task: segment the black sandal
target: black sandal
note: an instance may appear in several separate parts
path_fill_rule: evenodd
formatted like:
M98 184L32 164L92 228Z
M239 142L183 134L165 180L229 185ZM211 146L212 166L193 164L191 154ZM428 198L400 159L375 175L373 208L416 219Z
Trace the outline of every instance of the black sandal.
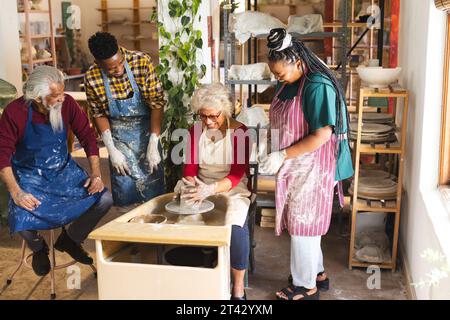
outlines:
M328 276L325 280L317 281L316 280L316 285L317 289L323 292L328 291L329 289L329 280ZM293 284L293 280L292 275L289 275L288 279L288 283L291 285ZM326 272L324 271L319 273L318 272L317 276L321 276Z
M277 295L276 296L278 300L295 300L293 301L300 300L319 300L319 296L320 296L318 288L314 294L308 295L307 292L311 290L301 286L297 286L291 285L287 287L282 289L281 292L285 295L287 299L284 298ZM298 299L294 299L295 297L301 295L302 297Z
M239 297L231 296L230 300L247 300L246 293L244 289L244 295L241 297Z
M324 292L329 290L329 279L327 275L327 278L323 280L319 281L316 280L316 285L319 290ZM321 276L325 273L324 271L319 273L318 272L317 276Z

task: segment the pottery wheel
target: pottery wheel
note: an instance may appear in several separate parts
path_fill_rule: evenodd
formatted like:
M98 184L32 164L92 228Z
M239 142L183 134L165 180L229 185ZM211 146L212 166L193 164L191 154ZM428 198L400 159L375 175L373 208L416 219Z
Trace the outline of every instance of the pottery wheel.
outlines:
M168 212L181 215L188 215L199 214L203 213L208 212L214 209L214 203L208 200L203 200L203 201L199 207L180 207L179 201L177 200L173 200L167 204L166 203L165 208Z

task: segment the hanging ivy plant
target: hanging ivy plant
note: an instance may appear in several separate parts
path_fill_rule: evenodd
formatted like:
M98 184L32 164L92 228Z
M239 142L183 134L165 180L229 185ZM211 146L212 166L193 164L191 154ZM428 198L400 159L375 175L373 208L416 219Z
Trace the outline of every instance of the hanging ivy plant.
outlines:
M190 108L190 99L199 82L206 72L206 65L198 63L199 59L198 51L203 47L202 32L194 28L195 21L201 21L201 16L197 14L202 0L168 0L166 5L158 5L158 11L154 10L151 19L157 22L161 46L159 52L160 64L155 68L167 96L167 106L164 113L163 127L164 133L161 139L164 154L166 190L171 191L182 174L182 165L175 165L170 157L172 149L178 142L172 140L172 134L175 129L191 127L193 120L193 115ZM170 17L174 27L169 32L161 21L158 21L158 15L165 18Z

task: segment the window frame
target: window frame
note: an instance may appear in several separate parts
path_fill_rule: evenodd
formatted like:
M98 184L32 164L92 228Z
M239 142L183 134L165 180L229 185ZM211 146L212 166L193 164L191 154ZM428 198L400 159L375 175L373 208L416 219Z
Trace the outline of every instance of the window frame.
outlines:
M446 44L444 56L444 64L443 87L442 110L441 136L440 153L439 178L439 186L450 185L450 13L447 17L447 27Z

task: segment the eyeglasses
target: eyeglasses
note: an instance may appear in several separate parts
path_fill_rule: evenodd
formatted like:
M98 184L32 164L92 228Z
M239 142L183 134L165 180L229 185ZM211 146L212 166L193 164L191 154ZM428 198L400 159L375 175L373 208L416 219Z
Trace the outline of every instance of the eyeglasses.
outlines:
M210 120L215 122L217 121L219 116L221 115L222 111L220 112L216 115L210 115L198 114L201 120L204 121L208 119L210 119Z

